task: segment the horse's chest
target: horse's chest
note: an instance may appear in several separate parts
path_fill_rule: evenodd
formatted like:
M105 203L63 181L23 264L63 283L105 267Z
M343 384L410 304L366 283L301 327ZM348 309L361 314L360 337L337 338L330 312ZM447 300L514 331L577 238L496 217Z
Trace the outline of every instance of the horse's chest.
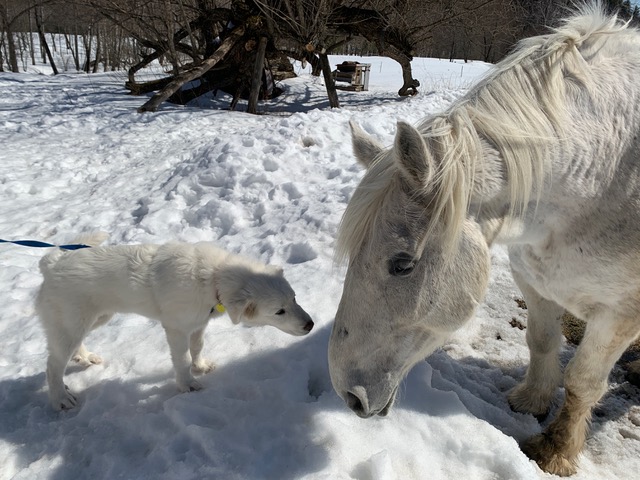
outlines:
M552 292L556 292L559 285L566 285L565 281L569 275L567 271L566 260L558 252L549 249L535 248L527 245L523 246L513 247L509 249L512 268L515 270L532 286L543 296L550 299L554 296Z

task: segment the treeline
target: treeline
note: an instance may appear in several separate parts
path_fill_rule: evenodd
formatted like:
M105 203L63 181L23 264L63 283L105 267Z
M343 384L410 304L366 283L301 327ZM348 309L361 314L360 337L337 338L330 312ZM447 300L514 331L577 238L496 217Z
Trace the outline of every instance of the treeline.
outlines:
M206 48L206 42L216 38L223 27L215 12L251 10L270 18L275 29L291 30L281 40L288 43L293 38L303 44L322 45L331 49L330 53L379 54L392 35L399 38L393 39L407 44L405 49L410 55L446 58L476 59L493 62L504 56L518 39L540 32L563 16L572 2L568 0L254 0L247 1L229 0L0 0L0 70L22 71L27 63L51 62L56 48L64 48L72 56L74 69L88 71L125 69L136 63L154 46L165 44L167 49L160 59L178 70L183 62L188 61L179 42L173 42L174 34L182 29L189 30L191 23L206 11L211 18L210 38L184 38L192 48ZM349 18L337 19L346 26L342 32L340 23L331 28L327 20L341 8L347 13L358 12L379 18L378 30L364 32L348 26ZM627 0L609 0L604 2L611 11L617 10L623 18L640 19L640 11ZM52 33L63 35L64 45L52 44ZM366 18L357 18L359 22L366 23ZM34 42L35 34L39 35L39 42Z
M56 74L59 67L90 72L128 69L127 87L135 94L161 90L152 103L142 109L156 109L158 102L167 100L182 103L210 91L224 90L232 94L235 102L240 98L269 98L279 93L272 87L280 66L290 66L287 57L311 63L314 74L324 74L328 90L332 83L327 55L333 53L386 56L400 62L403 77L399 95L414 95L420 83L412 77L411 59L416 56L495 62L503 57L519 39L543 32L569 12L574 0L64 0L0 0L0 70L24 71L28 64L49 63ZM627 0L601 0L607 9L640 24L640 11ZM135 74L156 60L163 65L168 77L152 82L139 82ZM328 91L332 106L337 106L337 98ZM200 81L187 91L184 87L194 80Z

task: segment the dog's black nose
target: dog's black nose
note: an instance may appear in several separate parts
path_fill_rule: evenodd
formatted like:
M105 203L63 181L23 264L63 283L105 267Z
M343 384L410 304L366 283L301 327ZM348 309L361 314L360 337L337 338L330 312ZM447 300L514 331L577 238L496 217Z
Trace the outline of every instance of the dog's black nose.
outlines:
M312 329L314 325L314 322L310 320L305 324L304 329L305 331L310 332Z

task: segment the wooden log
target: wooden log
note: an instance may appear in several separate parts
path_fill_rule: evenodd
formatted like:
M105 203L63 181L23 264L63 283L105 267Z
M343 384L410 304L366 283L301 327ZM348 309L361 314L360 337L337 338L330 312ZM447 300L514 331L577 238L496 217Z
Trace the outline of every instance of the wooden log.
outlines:
M257 114L257 106L259 94L262 82L262 77L264 73L264 67L265 55L267 44L267 37L262 36L259 40L251 83L251 88L248 102L247 113Z
M331 70L327 54L324 52L319 54L320 63L322 67L322 71L328 96L331 109L332 108L339 108L340 106L336 88L335 83L333 79Z
M211 56L206 59L198 66L182 73L178 75L164 88L138 109L139 113L150 111L156 111L160 104L165 101L174 94L185 84L201 76L222 60L235 44L244 34L244 27L239 27L231 32L229 36L224 40Z
M172 78L170 77L166 77L159 79L150 81L142 83L137 83L125 82L125 88L129 90L132 95L141 95L145 94L162 89L171 82Z

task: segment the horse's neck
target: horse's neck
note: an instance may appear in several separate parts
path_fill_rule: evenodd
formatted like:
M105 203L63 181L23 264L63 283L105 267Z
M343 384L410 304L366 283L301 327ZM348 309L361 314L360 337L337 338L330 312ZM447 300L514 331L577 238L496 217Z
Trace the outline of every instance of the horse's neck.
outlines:
M473 185L473 191L470 197L469 214L474 217L479 224L489 246L500 237L517 237L523 233L524 225L520 219L514 216L514 210L511 206L511 194L508 183L506 166L498 150L487 141L481 139L483 152L482 160L477 163Z
M481 143L483 152L480 161L476 162L472 193L470 197L470 204L476 204L489 202L499 197L507 190L507 178L506 167L498 150L491 145L488 141L481 139Z

